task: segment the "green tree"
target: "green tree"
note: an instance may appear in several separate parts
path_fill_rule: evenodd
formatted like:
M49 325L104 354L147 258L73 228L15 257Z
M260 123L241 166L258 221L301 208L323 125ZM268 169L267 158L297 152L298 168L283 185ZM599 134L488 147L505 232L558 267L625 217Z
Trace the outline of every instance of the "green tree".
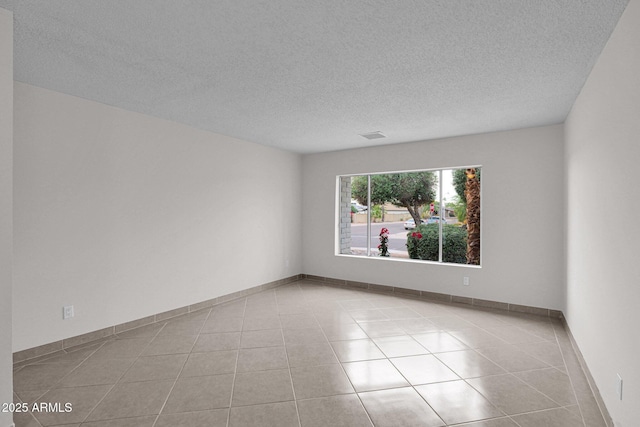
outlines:
M464 169L457 169L452 171L453 179L453 185L458 196L464 205L466 205L466 197L465 193L466 187L466 175Z
M371 204L382 205L387 202L406 208L414 220L416 224L420 224L420 211L422 207L435 199L435 187L437 183L437 176L432 172L424 171L422 172L415 172L371 175ZM357 176L352 178L351 192L353 198L362 204L367 204L367 176Z
M378 205L374 205L371 209L371 218L374 219L380 219L382 222L383 220L383 210L382 206Z
M447 207L452 208L457 219L459 223L464 223L466 218L466 205L458 196L454 196L453 200L447 203Z
M467 176L464 169L457 169L452 171L453 183L454 188L460 200L456 201L457 209L454 206L454 210L459 222L465 222L467 215L467 197L466 193L467 185ZM476 169L476 176L479 184L481 177L481 168Z

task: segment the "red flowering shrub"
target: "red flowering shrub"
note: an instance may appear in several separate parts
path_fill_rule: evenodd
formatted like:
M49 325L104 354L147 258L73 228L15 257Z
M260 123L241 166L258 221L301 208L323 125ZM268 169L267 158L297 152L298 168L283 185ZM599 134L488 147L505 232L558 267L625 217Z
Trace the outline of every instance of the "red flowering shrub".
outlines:
M388 229L383 227L380 232L379 234L380 244L378 245L379 255L385 257L389 257L388 244L388 239L389 231Z

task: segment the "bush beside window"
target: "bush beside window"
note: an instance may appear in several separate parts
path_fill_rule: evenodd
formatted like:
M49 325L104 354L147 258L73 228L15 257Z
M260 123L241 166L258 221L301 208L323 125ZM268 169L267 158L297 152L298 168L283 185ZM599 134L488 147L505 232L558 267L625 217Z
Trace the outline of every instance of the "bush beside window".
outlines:
M407 247L410 258L415 259L434 261L438 261L439 256L439 224L424 224L417 227L407 234ZM467 244L467 230L463 227L447 224L443 224L443 262L464 264L467 260L466 256ZM421 238L415 237L421 235Z

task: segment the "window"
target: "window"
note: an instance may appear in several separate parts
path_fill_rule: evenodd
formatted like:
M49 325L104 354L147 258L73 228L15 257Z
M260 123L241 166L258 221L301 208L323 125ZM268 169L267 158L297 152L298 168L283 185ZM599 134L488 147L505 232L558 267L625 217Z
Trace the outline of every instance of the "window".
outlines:
M351 175L338 177L339 210L338 215L337 254L357 256L395 258L446 263L480 265L480 229L481 189L480 184L481 170L479 166L451 169L394 172L379 174Z

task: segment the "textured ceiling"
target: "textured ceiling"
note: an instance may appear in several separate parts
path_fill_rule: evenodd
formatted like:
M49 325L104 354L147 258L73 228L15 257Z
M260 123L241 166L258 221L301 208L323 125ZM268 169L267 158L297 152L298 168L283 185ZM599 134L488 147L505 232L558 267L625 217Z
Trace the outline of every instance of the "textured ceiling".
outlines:
M558 123L562 123L629 0L272 0L200 0L186 1L164 0L0 0L0 6L15 12L15 80L266 145L302 153L336 150ZM370 141L357 134L380 131L388 138Z

